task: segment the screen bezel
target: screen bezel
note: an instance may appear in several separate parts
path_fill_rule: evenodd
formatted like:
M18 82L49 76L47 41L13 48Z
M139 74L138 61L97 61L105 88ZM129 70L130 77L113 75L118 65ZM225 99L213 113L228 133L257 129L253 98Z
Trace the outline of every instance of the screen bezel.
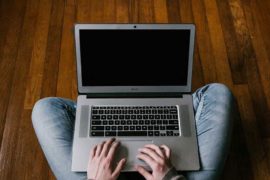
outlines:
M167 92L174 93L187 93L191 92L192 71L193 61L194 44L195 36L195 24L75 24L75 40L76 52L77 68L78 90L79 94L103 93L163 93ZM84 29L122 29L126 29L126 30L130 29L134 30L139 29L181 29L185 29L190 30L189 58L188 63L188 68L187 85L183 86L82 86L81 62L80 45L80 40L79 36L80 30Z

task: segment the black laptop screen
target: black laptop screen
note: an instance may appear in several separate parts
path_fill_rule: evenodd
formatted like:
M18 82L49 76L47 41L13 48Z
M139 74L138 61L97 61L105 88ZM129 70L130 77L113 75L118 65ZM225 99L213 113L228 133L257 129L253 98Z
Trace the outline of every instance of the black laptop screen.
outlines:
M190 30L141 30L80 30L81 67L82 79L82 85L85 86L182 86L187 85L189 51L190 35Z

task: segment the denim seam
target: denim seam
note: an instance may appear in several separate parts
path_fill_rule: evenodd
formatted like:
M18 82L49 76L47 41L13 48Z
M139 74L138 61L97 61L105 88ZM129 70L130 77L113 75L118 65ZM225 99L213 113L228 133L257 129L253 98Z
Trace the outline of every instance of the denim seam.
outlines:
M204 105L205 101L205 96L207 95L203 95L202 97L201 95L200 103L199 103L197 111L199 114L197 119L200 119L202 114L203 114L205 103Z

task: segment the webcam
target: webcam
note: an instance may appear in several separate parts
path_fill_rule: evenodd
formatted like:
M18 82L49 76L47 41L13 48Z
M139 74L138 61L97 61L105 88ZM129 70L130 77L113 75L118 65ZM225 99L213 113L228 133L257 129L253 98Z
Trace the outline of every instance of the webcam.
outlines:
M135 25L132 27L137 28L137 26Z

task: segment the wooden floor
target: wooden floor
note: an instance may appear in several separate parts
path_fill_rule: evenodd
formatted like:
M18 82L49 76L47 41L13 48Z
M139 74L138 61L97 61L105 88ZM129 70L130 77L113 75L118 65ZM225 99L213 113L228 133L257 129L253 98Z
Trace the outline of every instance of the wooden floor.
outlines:
M38 99L49 96L58 96L76 99L77 93L76 84L73 27L74 23L194 23L196 27L196 42L193 77L193 90L205 84L213 82L221 82L230 87L237 99L241 116L235 122L231 151L223 175L223 179L254 179L259 180L270 179L270 12L270 0L136 0L19 0L0 0L0 138L0 179L54 179L38 143L31 124L31 111L34 104Z

